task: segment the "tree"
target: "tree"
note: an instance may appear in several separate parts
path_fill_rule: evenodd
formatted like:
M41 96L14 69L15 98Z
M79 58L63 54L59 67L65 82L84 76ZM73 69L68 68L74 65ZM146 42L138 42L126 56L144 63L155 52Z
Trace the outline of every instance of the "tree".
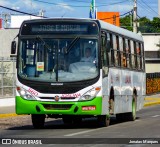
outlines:
M142 33L152 33L152 28L151 30L152 26L151 21L147 18L145 17L143 17L138 20L139 24L138 31L140 31Z
M154 17L151 23L152 23L152 28L153 32L155 32L160 33L160 18L156 17Z
M153 20L151 20L145 17L141 17L143 18L139 18L138 21L139 22L138 31L140 31L142 33L160 33L160 18L156 17L153 18ZM122 18L120 18L120 26L127 29L131 31L133 30L133 26L130 24L132 24L133 20L131 19L131 15L128 15ZM132 22L130 21L132 20Z
M131 22L132 22L131 19L132 21L131 15L128 15L122 18L120 18L120 25L121 27L131 31L133 31L133 28Z

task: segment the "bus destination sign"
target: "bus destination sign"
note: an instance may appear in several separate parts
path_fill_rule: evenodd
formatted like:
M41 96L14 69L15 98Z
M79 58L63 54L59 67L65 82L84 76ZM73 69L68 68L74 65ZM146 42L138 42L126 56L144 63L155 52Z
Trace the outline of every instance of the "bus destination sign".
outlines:
M48 25L50 24L44 25L45 24L41 25L33 25L32 28L32 32L46 32L50 33L48 32L54 32L52 33L57 32L57 33L60 32L87 32L88 30L88 26L86 25L68 24L62 24L64 25L60 24L52 24Z

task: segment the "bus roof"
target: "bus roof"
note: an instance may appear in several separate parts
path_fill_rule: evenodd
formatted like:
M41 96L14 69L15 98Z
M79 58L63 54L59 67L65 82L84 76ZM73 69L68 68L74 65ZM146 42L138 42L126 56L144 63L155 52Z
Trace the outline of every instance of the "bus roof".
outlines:
M143 40L142 36L133 32L127 30L113 25L103 21L99 20L98 21L102 29L105 29L109 31L114 32L123 36L128 36L126 37L132 38L136 40L143 41Z

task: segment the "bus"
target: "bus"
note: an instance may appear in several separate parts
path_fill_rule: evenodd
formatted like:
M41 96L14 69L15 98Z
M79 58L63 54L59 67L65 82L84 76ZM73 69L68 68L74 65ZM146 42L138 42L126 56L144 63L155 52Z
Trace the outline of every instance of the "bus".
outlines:
M83 118L95 117L98 125L103 127L108 126L112 115L115 115L117 120L127 120L134 121L136 118L136 112L143 107L146 90L146 76L145 71L144 44L141 35L136 34L127 30L107 23L99 20L93 19L54 18L52 19L45 19L27 20L23 22L20 28L18 36L18 46L15 40L12 41L11 54L17 55L17 62L16 95L15 99L16 111L17 114L27 114L31 115L32 124L34 128L43 128L45 123L45 118L62 118L64 123L75 124L81 122ZM81 59L86 57L85 52L88 47L93 60L86 61Z

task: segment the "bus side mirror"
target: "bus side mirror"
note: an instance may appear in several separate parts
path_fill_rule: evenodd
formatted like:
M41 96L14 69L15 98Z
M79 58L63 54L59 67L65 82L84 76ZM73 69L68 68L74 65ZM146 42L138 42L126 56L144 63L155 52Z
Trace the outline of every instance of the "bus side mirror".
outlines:
M15 54L16 52L16 41L12 41L11 46L11 54Z

